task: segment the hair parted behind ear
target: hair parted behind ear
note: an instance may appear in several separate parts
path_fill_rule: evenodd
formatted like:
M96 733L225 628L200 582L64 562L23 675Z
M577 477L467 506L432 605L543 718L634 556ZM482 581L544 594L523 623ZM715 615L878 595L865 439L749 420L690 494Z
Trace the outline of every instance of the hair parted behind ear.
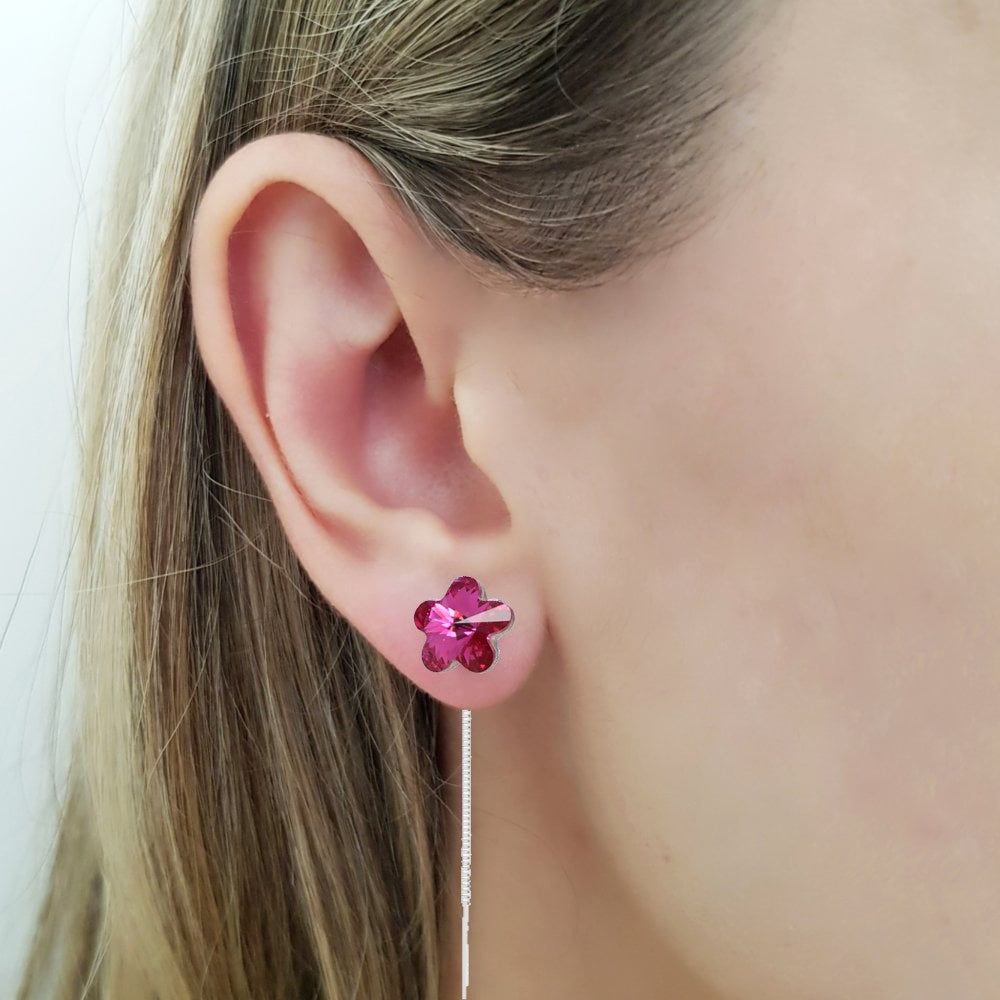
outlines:
M247 0L152 1L130 63L131 102L101 229L88 308L82 391L83 446L76 501L79 525L71 612L79 706L53 873L21 991L22 1000L297 997L427 1000L436 996L445 821L436 749L437 705L383 661L316 591L283 535L253 463L197 359L186 277L192 220L209 178L234 149L262 135L291 130L337 135L361 151L428 235L484 276L526 287L582 286L682 237L717 197L718 153L729 142L721 113L736 92L736 52L763 0L293 0L276 5Z
M362 150L422 226L445 249L459 250L488 278L532 286L566 287L592 282L645 251L664 250L688 233L722 193L711 177L733 130L712 126L750 76L736 56L749 38L747 23L774 6L757 0L538 0L436 0L430 3L309 0L280 15L253 16L254 4L242 4L228 21L205 88L207 131L214 166L237 144L271 131L301 130L339 136ZM273 81L273 88L248 86L247 80Z

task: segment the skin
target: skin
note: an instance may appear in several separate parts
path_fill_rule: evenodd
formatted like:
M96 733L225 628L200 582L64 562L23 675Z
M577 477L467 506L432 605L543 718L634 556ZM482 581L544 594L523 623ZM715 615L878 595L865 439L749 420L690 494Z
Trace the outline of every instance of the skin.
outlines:
M197 338L209 375L244 435L302 563L331 601L412 681L442 701L458 768L459 705L475 708L472 992L478 1000L630 997L753 1000L987 1000L1000 980L1000 447L1000 12L990 0L789 0L761 39L762 79L743 107L737 184L723 210L682 246L594 290L527 295L487 288L421 237L360 157L333 139L287 134L251 142L222 166L198 211L191 271ZM475 576L517 615L490 672L425 671L412 610L462 573ZM443 996L459 996L458 906L441 979Z

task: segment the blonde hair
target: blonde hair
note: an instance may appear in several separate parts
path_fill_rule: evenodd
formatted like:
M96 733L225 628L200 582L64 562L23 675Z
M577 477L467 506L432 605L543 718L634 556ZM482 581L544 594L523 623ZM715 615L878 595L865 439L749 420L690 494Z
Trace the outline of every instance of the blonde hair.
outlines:
M56 856L19 997L136 1000L240 997L425 1000L438 997L438 929L449 899L440 891L452 866L437 744L438 704L403 679L324 599L300 566L277 521L254 465L198 361L186 282L192 219L210 176L231 151L260 135L308 130L340 137L364 153L430 239L488 279L537 288L585 285L683 238L720 193L717 167L730 132L719 124L736 93L735 57L756 4L743 0L303 0L272 5L248 0L153 0L131 58L130 99L91 280L82 389L84 437L76 501L79 524L71 597L79 705Z

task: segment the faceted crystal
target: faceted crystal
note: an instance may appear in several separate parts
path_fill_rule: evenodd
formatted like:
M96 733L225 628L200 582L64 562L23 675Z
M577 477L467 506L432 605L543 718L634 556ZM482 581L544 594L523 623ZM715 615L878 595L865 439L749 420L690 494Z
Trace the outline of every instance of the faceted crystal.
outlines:
M454 580L442 599L424 601L417 608L414 615L415 626L427 635L422 654L422 661L429 670L439 672L447 669L456 661L472 672L483 672L491 666L495 658L495 651L488 638L506 629L513 621L513 613L505 602L485 600L479 583L473 577L463 576Z

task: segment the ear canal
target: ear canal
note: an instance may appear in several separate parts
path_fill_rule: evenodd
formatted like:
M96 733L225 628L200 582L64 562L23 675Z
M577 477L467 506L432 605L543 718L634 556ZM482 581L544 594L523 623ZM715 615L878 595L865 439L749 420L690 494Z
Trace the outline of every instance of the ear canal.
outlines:
M405 323L401 323L370 356L365 377L361 432L365 444L357 451L364 465L361 471L366 489L375 500L389 508L418 506L434 512L454 533L493 531L509 525L509 513L498 491L465 451L458 412L453 401L435 406L427 398L424 374L419 355Z

